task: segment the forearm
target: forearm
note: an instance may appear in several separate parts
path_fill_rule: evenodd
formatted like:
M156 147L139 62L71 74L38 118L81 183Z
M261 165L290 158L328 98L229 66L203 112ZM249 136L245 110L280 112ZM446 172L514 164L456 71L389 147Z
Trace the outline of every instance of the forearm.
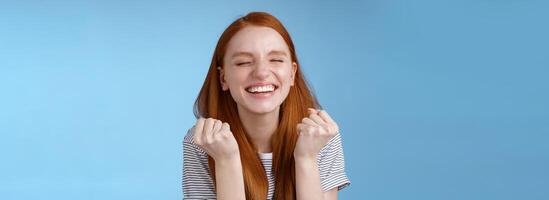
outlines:
M217 200L245 200L245 193L242 166L239 158L225 161L215 161L216 184Z
M315 159L309 158L310 159L302 158L296 158L295 161L296 186L296 196L298 200L323 200L323 194L320 183L320 178L318 166Z

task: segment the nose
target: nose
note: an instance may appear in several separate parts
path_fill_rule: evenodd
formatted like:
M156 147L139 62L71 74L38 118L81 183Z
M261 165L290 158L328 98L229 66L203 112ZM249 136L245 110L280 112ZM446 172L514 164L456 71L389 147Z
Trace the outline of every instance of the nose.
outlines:
M270 74L270 70L268 64L263 61L259 62L258 63L255 67L254 65L253 77L260 80L265 80Z

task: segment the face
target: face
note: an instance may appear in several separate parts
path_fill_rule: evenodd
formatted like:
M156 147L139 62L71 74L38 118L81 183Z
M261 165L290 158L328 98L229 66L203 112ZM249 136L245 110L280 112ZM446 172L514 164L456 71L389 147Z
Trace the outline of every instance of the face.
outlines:
M229 90L231 95L239 107L239 110L244 109L249 112L257 114L264 114L278 111L280 106L287 96L291 87L294 83L294 79L297 68L297 64L292 61L289 49L281 35L273 29L267 27L249 26L237 32L229 42L227 48L223 61L223 66L220 72L220 80L224 91Z

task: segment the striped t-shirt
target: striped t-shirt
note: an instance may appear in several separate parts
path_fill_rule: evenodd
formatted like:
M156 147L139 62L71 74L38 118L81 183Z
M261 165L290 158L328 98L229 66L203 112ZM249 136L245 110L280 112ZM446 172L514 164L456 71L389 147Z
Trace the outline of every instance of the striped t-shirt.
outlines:
M183 191L183 195L184 199L216 199L216 194L213 182L209 174L208 158L207 153L195 144L193 139L194 131L192 127L184 138L183 145L183 175L182 179ZM349 185L350 182L345 172L344 165L344 158L341 137L338 133L321 150L318 156L317 162L319 171L321 185L321 189L325 192L336 187L340 190ZM272 175L272 153L257 153L265 169L269 184L268 193L268 199L272 199L274 191L274 178Z

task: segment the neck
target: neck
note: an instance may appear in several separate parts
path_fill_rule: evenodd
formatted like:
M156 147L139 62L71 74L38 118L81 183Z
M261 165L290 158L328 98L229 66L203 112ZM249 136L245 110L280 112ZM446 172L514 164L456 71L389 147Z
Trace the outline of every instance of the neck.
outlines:
M276 130L279 122L279 111L280 107L269 113L265 113L259 114L251 112L238 106L238 113L241 121L248 136L256 146L258 152L265 153L272 152L272 148L271 141L272 136Z

